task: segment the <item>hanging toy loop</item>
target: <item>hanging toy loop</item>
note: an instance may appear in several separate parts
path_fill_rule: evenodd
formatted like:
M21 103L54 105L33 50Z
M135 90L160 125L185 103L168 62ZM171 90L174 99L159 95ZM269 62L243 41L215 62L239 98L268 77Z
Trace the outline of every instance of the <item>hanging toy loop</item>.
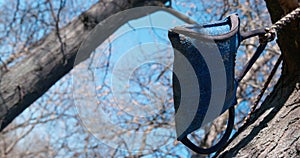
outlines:
M263 29L259 29L246 32L240 32L240 21L237 15L233 14L223 20L208 24L202 25L197 24L190 26L177 27L169 31L168 35L172 45L179 53L174 55L174 60L173 71L178 72L177 74L173 73L173 90L175 114L175 122L177 135L177 139L192 150L201 154L210 154L224 147L230 137L234 124L234 106L237 104L236 99L236 90L239 83L251 68L265 48L267 43L274 40L278 31L279 31L286 25L299 17L300 13L300 7L299 7L278 21L270 27ZM222 113L228 110L229 112L229 116L226 130L219 142L208 148L203 148L194 144L193 142L188 139L188 135L200 128L207 114L209 107L217 105L211 104L214 100L211 98L218 98L216 94L217 90L225 92L225 100L217 100L221 102ZM235 56L241 42L246 39L258 36L260 44L253 55L244 67L240 74L235 79L234 66ZM206 55L205 50L209 50L216 45L216 48L215 52L221 57L225 68L226 86L221 89L223 85L218 82L211 83L211 77L208 65L211 61L205 58ZM196 82L200 85L197 90L190 82L184 82L180 83L176 75L181 75L181 81L190 81L190 76L185 74L186 71L179 71L188 69L182 63L183 56L189 62L196 74ZM189 104L193 99L197 101L195 106ZM187 87L183 94L181 91L181 87L185 87ZM193 93L196 91L202 94L198 96ZM213 85L219 88L212 90ZM274 66L277 67L281 63L279 62ZM210 55L214 51L209 51ZM260 95L262 97L264 89ZM200 40L197 44L194 43ZM197 49L197 47L201 48L203 49ZM185 97L182 97L184 93Z

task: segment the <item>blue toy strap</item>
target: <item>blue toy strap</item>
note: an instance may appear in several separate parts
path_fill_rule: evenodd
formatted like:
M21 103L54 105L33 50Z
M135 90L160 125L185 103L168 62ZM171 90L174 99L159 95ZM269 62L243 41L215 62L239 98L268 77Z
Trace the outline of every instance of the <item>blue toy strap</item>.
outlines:
M195 152L201 154L209 154L215 152L224 146L229 138L234 126L234 116L235 118L234 106L231 106L229 109L229 117L227 127L225 132L223 136L218 143L213 146L209 148L204 149L197 146L188 139L186 135L181 141L182 143Z
M258 29L250 31L244 32L242 32L240 33L241 37L241 41L243 41L244 40L252 37L265 35L266 33L265 29L264 28L262 29Z
M253 31L245 32L241 33L241 41L255 36L259 36L260 44L257 49L253 56L251 58L241 72L237 77L236 80L239 83L247 73L253 65L260 55L264 50L267 44L267 43L275 38L275 34L274 33L272 34L271 32L271 36L266 36L266 29L258 29Z
M239 83L247 73L253 65L258 58L265 48L267 44L268 43L262 43L264 44L260 44L253 56L251 58L241 72L236 79L237 82Z

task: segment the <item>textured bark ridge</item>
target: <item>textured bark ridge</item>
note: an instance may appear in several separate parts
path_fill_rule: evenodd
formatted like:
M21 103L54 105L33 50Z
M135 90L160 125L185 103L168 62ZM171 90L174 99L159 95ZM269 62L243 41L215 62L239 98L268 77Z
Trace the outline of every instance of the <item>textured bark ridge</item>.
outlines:
M278 32L278 38L277 42L283 54L283 64L282 75L276 86L275 86L273 91L265 100L260 109L258 109L250 119L250 124L231 139L227 147L218 153L215 157L300 157L300 79L300 51L299 47L300 39L300 27L299 18L287 26L282 30ZM289 8L280 5L277 0L266 0L267 6L273 23L280 19Z
M284 79L280 79L273 92L256 112L251 119L251 124L243 131L237 135L221 153L219 157L292 157L299 156L300 134L300 86L300 76L297 77Z

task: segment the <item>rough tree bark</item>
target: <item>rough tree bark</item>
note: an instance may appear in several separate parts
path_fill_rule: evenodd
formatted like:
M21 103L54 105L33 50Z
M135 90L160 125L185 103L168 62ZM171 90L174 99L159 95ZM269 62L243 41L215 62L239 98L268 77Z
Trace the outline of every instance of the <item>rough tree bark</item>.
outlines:
M297 19L278 33L278 38L277 42L283 55L283 65L281 78L279 80L272 93L265 100L260 109L257 110L251 118L249 125L245 127L245 130L241 131L233 137L227 147L218 153L215 157L300 157L300 78L300 48L300 21ZM273 23L280 19L284 15L297 7L297 3L294 3L294 0L290 0L291 4L286 4L290 1L276 0L265 0Z

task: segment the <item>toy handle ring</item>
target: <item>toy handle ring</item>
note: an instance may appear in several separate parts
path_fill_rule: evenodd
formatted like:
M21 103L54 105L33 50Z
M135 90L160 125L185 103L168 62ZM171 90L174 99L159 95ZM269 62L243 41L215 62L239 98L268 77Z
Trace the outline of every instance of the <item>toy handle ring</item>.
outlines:
M209 154L215 152L223 147L227 142L227 141L229 138L234 126L234 119L235 115L234 106L233 106L228 109L229 111L229 115L228 124L225 132L223 136L218 143L209 148L204 149L197 146L186 137L188 136L186 136L183 138L182 138L181 142L195 152L201 154Z

